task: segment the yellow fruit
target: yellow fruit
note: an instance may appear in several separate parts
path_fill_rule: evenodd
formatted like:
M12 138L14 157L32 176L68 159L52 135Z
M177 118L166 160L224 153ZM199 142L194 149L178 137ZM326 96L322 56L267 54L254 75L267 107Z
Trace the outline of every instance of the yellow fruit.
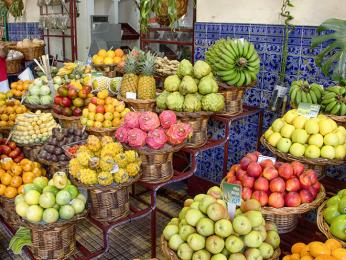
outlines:
M105 57L107 55L107 51L103 49L100 49L97 55L103 57Z
M311 255L311 256L316 257L320 255L330 255L331 251L326 245L321 242L317 241L316 241L309 243L309 251Z
M310 254L309 250L309 246L308 245L303 248L302 249L300 253L301 257L305 256L309 256Z
M113 59L110 57L105 57L105 60L104 58L103 63L107 65L111 65L114 64Z
M124 55L124 53L122 49L119 48L114 51L115 56L119 57L123 57Z
M112 121L112 126L115 127L119 127L121 125L121 121L120 118L114 118Z
M299 254L301 253L302 249L306 247L307 246L303 243L299 242L300 243L296 243L292 246L291 250L292 254L298 253Z
M109 94L108 90L103 90L99 92L98 91L97 97L100 99L106 99L107 98Z
M325 244L332 252L334 249L341 248L342 248L342 244L338 241L335 239L328 239L325 243Z
M106 56L112 58L116 55L115 54L113 50L109 50L108 52L107 50Z
M104 120L104 115L100 113L96 113L95 118L95 120L99 122L103 122Z
M316 257L315 260L339 260L333 256L325 255L320 255Z
M313 260L314 258L308 255L301 257L300 260Z
M94 127L97 128L103 128L103 126L102 122L97 121L94 123Z
M115 64L119 64L122 60L122 58L120 57L115 56L113 59L113 63Z
M119 118L120 120L121 114L118 112L116 110L113 114L114 118Z
M113 178L112 174L108 171L104 172L100 172L98 175L98 183L101 185L105 185L103 186L109 185L113 183Z
M97 58L96 56L94 60L93 58L93 62L95 65L99 65L103 64L103 57L99 56L97 56Z
M102 171L108 171L108 172L112 170L115 163L112 157L108 155L107 156L103 156L100 161L100 165L99 165ZM102 150L101 153L102 155Z
M115 110L120 113L125 109L125 103L124 102L120 102L118 106L116 106Z
M346 260L346 249L344 248L337 248L332 251L332 256L333 256L339 260Z
M288 255L287 255L283 257L282 260L291 260L291 257Z
M112 122L108 120L105 120L103 123L103 127L107 128L111 128L112 126Z
M296 253L294 255L293 253L290 257L290 260L299 260L300 259L300 255Z
M126 170L129 176L135 176L139 173L140 169L140 164L138 163L130 163L126 166Z
M118 171L113 174L114 178L114 181L117 183L123 183L127 182L129 177L126 171L125 170L120 168Z

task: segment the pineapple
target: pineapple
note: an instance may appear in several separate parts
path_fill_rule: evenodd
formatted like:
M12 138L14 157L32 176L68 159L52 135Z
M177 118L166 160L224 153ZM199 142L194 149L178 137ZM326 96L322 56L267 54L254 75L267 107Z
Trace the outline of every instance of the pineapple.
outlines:
M122 97L126 97L126 93L129 92L137 93L138 77L136 74L137 72L137 57L130 54L130 55L127 56L127 59L124 67L124 71L125 73L122 79L120 90L120 94Z
M145 56L140 68L141 74L138 81L137 94L138 98L141 99L145 100L150 99L155 99L156 97L156 82L153 75L155 74L156 59L155 55L154 55L149 52L148 51Z

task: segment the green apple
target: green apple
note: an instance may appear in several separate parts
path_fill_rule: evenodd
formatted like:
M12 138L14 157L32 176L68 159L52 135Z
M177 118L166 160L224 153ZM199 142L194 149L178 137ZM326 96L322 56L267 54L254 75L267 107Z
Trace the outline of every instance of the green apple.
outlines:
M275 231L272 230L267 232L267 236L265 240L265 242L269 244L275 249L279 247L280 243L280 238L279 234Z
M323 216L325 220L328 224L331 224L332 220L336 217L340 215L340 212L338 211L338 207L337 205L333 205L328 207L323 211Z
M183 225L179 227L179 236L185 241L186 241L189 235L195 233L196 231L196 229L195 228L191 226L186 224L187 225Z
M274 132L268 139L269 144L275 147L276 147L277 144L281 138L281 137L280 133L276 132Z
M334 120L330 119L331 118L327 118L319 121L320 134L322 134L324 136L331 132L337 128L337 125Z
M346 189L341 189L343 190L339 190L336 196L340 198L340 199L345 196L346 196Z
M244 242L247 247L257 248L258 247L262 244L262 237L259 231L252 230L249 234L248 234L244 236Z
M330 159L334 159L335 157L335 150L333 146L326 145L321 148L321 157L323 158Z
M342 197L338 205L338 209L341 214L346 214L346 197L344 197L346 196Z
M259 249L263 258L263 259L267 259L271 258L274 253L274 251L273 247L269 244L265 242L264 242L260 245Z
M296 109L291 109L293 110L289 110L288 113L287 111L283 117L283 119L286 123L291 124L293 121L298 115L298 113Z
M199 234L206 237L211 235L214 234L214 222L210 219L206 217L205 217L203 218L202 218L197 222L196 229Z
M207 250L203 249L202 249L200 250L199 250L195 252L194 253L192 257L192 260L209 260L211 259L211 255Z
M192 259L193 251L190 246L186 243L181 244L178 248L177 253L177 255L178 255L180 259L184 260L188 260Z
M214 255L213 255L211 259L212 260L227 260L227 257L221 253L218 254Z
M271 127L265 131L264 135L265 139L268 139L270 135L274 133L274 132Z
M307 120L307 118L301 115L298 115L293 121L292 123L295 128L298 129L304 129L305 124Z
M308 134L317 134L319 133L319 129L318 120L315 118L311 118L307 120L305 124L305 130L306 130Z
M297 143L293 143L290 148L289 151L289 153L295 156L300 157L304 155L305 151L305 146L303 144Z
M293 125L287 124L286 124L281 128L280 132L281 136L282 136L286 138L290 138L292 134L295 129Z
M336 237L344 241L346 241L346 214L342 215L335 217L332 221L330 228L331 233Z
M306 131L307 130L301 129L295 129L292 134L292 142L297 143L305 144L307 141L309 136Z
M184 243L184 242L181 237L177 234L175 234L170 237L168 245L172 250L176 251L180 245Z
M326 202L327 207L334 206L334 205L338 205L340 201L342 196L336 195L327 200L327 204Z
M335 148L335 158L338 159L344 159L346 155L346 150L344 145L337 145Z
M273 131L276 132L280 132L281 128L285 125L285 121L284 123L283 119L279 118L277 119L273 122L272 127L271 125Z
M251 233L250 232L252 228L250 220L246 217L242 215L238 215L240 216L235 217L232 224L233 224L233 229L237 234L241 235L245 235L249 233Z
M327 145L335 146L339 144L339 139L337 134L335 133L329 133L324 136L324 144Z
M204 248L205 246L205 242L206 242L204 237L196 233L195 233L188 236L187 241L188 245L195 251L197 251Z
M288 152L290 148L292 143L290 139L286 138L280 138L280 139L277 144L276 146L279 151L286 153Z
M314 134L310 135L310 136L308 140L308 144L312 145L316 145L318 147L322 147L324 142L324 139L322 135L320 134Z
M314 145L308 145L305 150L305 154L304 152L305 157L310 158L319 158L320 156L320 150L318 146Z
M225 246L228 251L233 254L233 253L237 253L241 252L244 248L245 246L243 240L238 237L239 236L232 235L228 237L227 238L225 242Z
M174 225L170 225L170 224L166 226L163 231L163 234L166 240L169 240L174 234L178 234L179 228L178 230L178 226Z

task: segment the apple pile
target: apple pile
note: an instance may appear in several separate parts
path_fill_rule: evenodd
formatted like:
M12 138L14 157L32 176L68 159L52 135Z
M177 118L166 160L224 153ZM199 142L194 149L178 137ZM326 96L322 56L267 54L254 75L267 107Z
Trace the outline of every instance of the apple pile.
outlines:
M328 224L330 227L330 232L337 238L341 240L346 241L346 189L345 189L338 191L337 195L334 196L329 199L328 200L326 204L327 208L323 210L323 215L324 219Z
M240 161L240 163L232 166L226 177L227 182L242 185L242 196L243 200L254 199L258 200L262 206L268 206L276 208L289 207L297 207L303 203L311 203L316 197L320 189L321 185L318 180L316 172L310 169L306 170L303 164L297 161L286 163L276 162L275 164L269 159L263 160L261 163L257 162L260 153L256 151L245 155Z
M9 158L11 158L14 162L19 163L23 158L24 160L24 155L22 151L19 147L17 147L15 142L9 141L11 142L6 143L7 139L5 138L0 138L0 159Z
M70 83L69 85L65 86L66 85L60 86L57 90L57 94L54 99L53 112L59 115L63 115L68 117L73 116L81 116L83 108L88 105L89 101L93 96L91 93L91 87L87 86L84 86L80 89Z
M266 223L260 211L261 207L258 201L254 200L245 201L236 211L234 219L230 219L225 201L221 199L222 195L221 189L215 186L209 189L207 194L200 194L191 199L187 199L184 204L184 207L179 214L179 218L173 218L163 230L163 235L170 249L176 252L179 258L183 260L196 259L235 260L258 259L269 259L274 255L274 250L278 248L280 243L280 239L275 224L267 222Z
M275 120L269 129L265 132L264 136L270 145L277 148L279 151L292 154L293 156L302 157L302 156L313 159L320 158L320 157L328 159L344 159L346 155L346 129L342 126L338 126L335 121L321 114L314 118L309 119L301 115L300 116L295 108L286 113L283 117Z

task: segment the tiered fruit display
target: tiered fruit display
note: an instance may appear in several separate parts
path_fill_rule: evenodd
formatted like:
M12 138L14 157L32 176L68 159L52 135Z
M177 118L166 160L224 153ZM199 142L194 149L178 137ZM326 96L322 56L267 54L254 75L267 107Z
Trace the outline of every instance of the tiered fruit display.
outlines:
M108 65L116 65L120 63L125 60L126 57L122 49L119 48L115 50L109 50L107 51L104 49L99 50L97 54L96 54L92 57L92 61L94 65L103 65L101 64Z
M11 90L10 90L13 95L13 96L18 98L23 96L23 95L32 83L32 81L28 80L24 81L20 80L16 82L12 82L10 86Z
M9 101L4 101L4 104L0 104L0 127L12 127L14 124L16 120L17 115L25 113L28 111L26 107L25 106L21 104L19 100L7 100Z
M344 85L343 87L339 86L333 86L325 89L325 91L323 95L321 105L322 103L322 108L325 112L329 114L342 116L346 115L346 88Z
M89 86L85 86L80 89L70 84L66 86L60 86L57 91L57 94L54 99L54 103L53 110L55 114L63 115L68 117L73 116L82 116L82 109L87 106L93 96L91 93L91 89Z
M346 249L342 248L341 243L334 239L329 239L323 243L319 241L314 241L307 244L300 242L294 244L291 248L291 252L292 254L284 256L281 260L294 260L298 259L303 260L342 260L346 259Z
M164 91L156 98L156 104L159 109L168 109L180 112L182 111L187 112L195 112L204 111L219 112L223 110L224 106L224 96L218 93L218 85L212 73L209 64L203 61L197 61L194 66L187 60L182 60L178 68L177 74L169 76L164 80Z
M341 240L346 241L346 189L345 189L338 191L338 194L328 199L327 204L326 203L327 208L323 211L323 215L324 219L328 224L330 228L330 232L337 238Z
M52 129L54 128L61 127L55 122L51 113L43 113L39 110L34 113L26 113L18 115L15 122L16 125L13 131L12 140L17 143L24 144L42 143L49 139L52 134Z
M119 142L128 144L134 148L140 148L146 146L153 149L160 149L164 147L166 143L173 145L177 145L182 143L189 138L192 133L192 129L190 125L186 123L177 122L176 116L173 111L166 110L161 113L159 117L155 112L129 112L125 117L123 126L117 129L115 136Z
M116 99L109 96L108 90L103 90L97 93L97 97L90 98L90 102L87 107L83 109L81 119L81 124L90 127L100 128L104 128L119 127L122 123L124 117L130 110L126 108L124 102L121 102Z
M321 114L314 118L309 119L301 115L300 116L295 108L286 113L283 117L275 120L269 129L265 132L264 136L270 145L277 148L279 151L292 154L294 156L300 157L304 156L313 159L317 158L336 159L344 159L346 152L346 129L342 126L338 126L335 121Z
M23 158L24 160L24 156L20 148L16 146L16 143L11 141L7 143L6 144L7 139L5 138L0 138L0 159L7 158L11 158L14 162L19 163Z
M48 86L47 77L43 76L40 78L35 79L28 89L28 94L25 98L25 103L31 104L34 105L48 105L53 103L53 99L50 87Z
M73 128L63 129L57 128L52 129L52 135L48 141L41 149L38 155L38 159L42 159L51 162L68 163L69 159L65 154L63 148L64 145L70 144L75 142L79 142L87 139L88 135L86 132L83 133L82 129Z
M311 203L316 197L320 189L321 185L318 180L315 171L310 169L306 170L303 164L297 161L286 163L276 162L274 165L271 160L267 159L260 163L258 162L258 156L261 155L257 152L252 152L243 157L240 161L240 163L232 166L226 177L227 182L242 185L242 197L245 201L251 198L258 200L262 206L268 206L276 208L289 207L297 207L304 203Z
M293 107L297 107L301 103L319 104L321 103L322 97L324 91L323 86L320 85L315 83L309 84L309 81L298 80L292 82L289 94L290 94L291 104Z
M255 49L254 45L246 40L242 39L219 39L206 53L206 60L212 67L213 73L229 85L239 87L248 85L257 79L257 75L260 69L260 59L258 54Z
M36 223L42 222L42 224L48 224L56 222L60 219L63 220L68 220L81 213L85 210L86 201L86 197L79 191L77 187L71 184L67 177L65 172L56 172L51 180L49 180L45 177L37 177L34 179L32 184L28 184L24 186L24 193L17 196L15 200L16 212L19 216L31 222Z
M280 239L275 224L270 223L266 223L260 211L260 204L255 200L249 200L243 203L240 209L237 209L234 220L230 220L227 209L226 203L222 199L222 192L219 187L212 187L207 194L200 194L191 199L186 200L183 208L179 214L179 218L173 218L168 224L163 231L164 238L168 241L168 245L171 250L175 251L179 258L183 260L196 259L222 259L239 260L269 259L273 256L274 250L278 248L280 243Z
M5 158L0 161L0 178L1 182L0 187L0 195L9 198L14 198L18 194L22 194L24 191L24 185L32 183L35 178L41 176L45 176L46 172L44 168L42 168L40 164L36 162L31 161L27 159L22 159L19 163L14 162L11 158Z
M76 154L76 157L69 162L69 171L72 176L83 184L90 185L98 184L104 186L110 185L113 183L126 183L129 179L138 175L140 171L141 161L136 151L132 150L124 151L122 145L118 142L114 142L111 137L105 136L101 138L91 135L89 135L86 144L79 147Z

